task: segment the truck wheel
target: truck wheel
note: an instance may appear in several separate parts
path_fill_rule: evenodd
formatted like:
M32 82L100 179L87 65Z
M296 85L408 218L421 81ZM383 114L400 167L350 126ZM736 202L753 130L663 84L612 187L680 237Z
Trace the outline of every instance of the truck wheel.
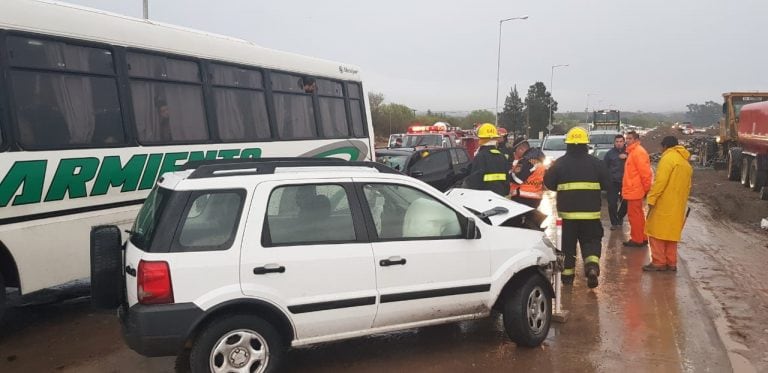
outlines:
M751 190L756 191L760 191L762 187L766 185L766 178L768 171L759 169L759 163L756 159L751 162L751 168L749 178L749 186Z
M742 160L741 157L741 150L737 148L733 148L728 151L728 164L727 168L728 172L728 180L734 181L739 180L740 176L740 165Z
M285 348L281 336L271 324L261 318L249 315L240 314L238 315L227 315L214 321L206 328L202 332L193 344L190 354L190 364L192 373L207 372L225 372L236 371L265 373L278 371Z
M91 271L91 300L94 307L105 309L115 309L121 304L125 286L122 269L122 249L120 229L116 226L110 225L108 226L97 226L92 228L90 241Z
M750 174L751 160L749 156L745 156L743 157L742 158L741 167L740 182L743 186L748 187L749 187L749 178Z
M527 279L520 287L511 290L505 298L503 309L503 321L506 332L510 339L520 346L531 347L538 347L548 335L552 314L552 298L548 290L547 280L539 274L535 274Z
M0 320L1 320L4 314L7 305L7 301L6 290L3 275L0 271Z

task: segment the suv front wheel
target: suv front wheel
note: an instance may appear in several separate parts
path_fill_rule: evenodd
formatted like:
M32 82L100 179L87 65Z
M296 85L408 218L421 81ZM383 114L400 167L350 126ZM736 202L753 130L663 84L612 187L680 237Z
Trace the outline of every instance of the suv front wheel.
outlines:
M550 327L552 312L551 306L552 298L548 290L548 284L545 278L539 274L535 274L528 277L520 286L510 290L504 301L503 310L503 319L505 330L511 340L521 346L532 347L539 346L547 336Z
M263 373L277 371L284 352L284 346L281 336L271 324L264 320L254 316L241 314L225 316L214 321L204 329L195 341L190 352L190 364L192 373L205 372L240 372Z

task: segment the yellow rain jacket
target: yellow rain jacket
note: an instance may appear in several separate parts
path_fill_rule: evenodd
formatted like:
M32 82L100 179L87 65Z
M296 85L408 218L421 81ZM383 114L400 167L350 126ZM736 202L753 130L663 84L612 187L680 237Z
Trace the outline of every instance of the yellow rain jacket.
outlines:
M647 202L650 209L645 228L645 234L659 239L671 241L680 241L687 208L687 202L690 191L692 179L692 167L688 161L690 154L683 146L677 145L664 151L658 165L654 181L647 197Z

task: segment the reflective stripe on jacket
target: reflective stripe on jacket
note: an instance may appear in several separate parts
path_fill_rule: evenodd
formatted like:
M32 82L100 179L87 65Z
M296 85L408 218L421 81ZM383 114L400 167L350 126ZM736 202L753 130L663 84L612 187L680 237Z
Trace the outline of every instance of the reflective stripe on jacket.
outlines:
M519 186L519 196L524 198L537 199L542 199L543 195L543 180L545 172L545 169L543 165L540 164L532 168L532 172L522 185Z
M471 164L469 174L465 180L464 186L471 189L480 190L488 190L506 197L509 193L509 187L508 162L505 156L494 145L487 145L479 147L476 155Z
M557 209L559 217L570 220L587 220L600 219L600 214L602 199L600 190L607 190L610 183L607 168L603 162L588 154L586 146L582 147L570 147L565 155L557 159L546 172L543 178L544 184L548 189L557 191Z

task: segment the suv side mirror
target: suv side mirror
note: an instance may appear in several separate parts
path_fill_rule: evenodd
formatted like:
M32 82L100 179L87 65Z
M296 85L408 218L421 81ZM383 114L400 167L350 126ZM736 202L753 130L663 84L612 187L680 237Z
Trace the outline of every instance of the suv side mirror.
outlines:
M477 232L475 220L472 218L468 218L466 222L465 240L466 239L475 239L477 236Z

